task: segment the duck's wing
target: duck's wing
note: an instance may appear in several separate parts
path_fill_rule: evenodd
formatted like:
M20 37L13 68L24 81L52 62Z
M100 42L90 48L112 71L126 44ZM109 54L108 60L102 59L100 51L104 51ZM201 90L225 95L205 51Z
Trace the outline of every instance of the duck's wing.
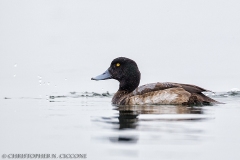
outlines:
M167 82L165 83L161 83L157 82L159 83L152 83L140 86L133 91L132 94L133 96L138 95L140 95L150 92L164 90L166 89L173 88L181 87L182 86L176 83L171 83Z
M172 88L178 88L178 87L182 88L190 93L197 93L208 92L212 92L212 91L204 89L204 88L199 87L195 85L186 84L174 83L169 82L161 83L157 82L159 83L152 83L141 86L135 89L132 93L134 95L141 95L149 92L162 90Z
M221 103L219 102L214 100L204 95L202 92L212 92L210 91L205 89L194 85L187 84L173 83L169 82L161 83L157 82L159 83L153 83L144 85L137 88L132 92L131 96L134 96L147 95L151 92L153 92L157 91L162 92L163 90L167 90L173 88L179 88L177 89L182 88L181 93L184 89L184 91L189 93L190 95L188 102L184 103L185 104L204 104L217 103Z
M212 91L199 87L199 86L187 84L173 83L174 84L178 86L180 86L187 91L191 93L197 93L208 92L212 92Z

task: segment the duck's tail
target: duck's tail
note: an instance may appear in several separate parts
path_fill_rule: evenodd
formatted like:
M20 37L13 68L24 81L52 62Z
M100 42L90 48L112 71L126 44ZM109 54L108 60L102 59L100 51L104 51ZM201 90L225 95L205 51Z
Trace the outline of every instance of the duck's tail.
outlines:
M188 102L186 103L189 105L205 105L220 104L225 104L221 102L219 102L207 96L202 93L191 93L191 95Z

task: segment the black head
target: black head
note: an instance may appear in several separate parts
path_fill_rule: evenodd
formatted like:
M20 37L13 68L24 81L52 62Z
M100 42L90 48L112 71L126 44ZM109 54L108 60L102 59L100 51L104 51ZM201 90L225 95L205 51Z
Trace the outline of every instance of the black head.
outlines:
M140 82L140 77L141 75L137 65L136 62L128 58L122 57L118 57L120 58L117 58L112 61L110 66L107 71L100 75L94 78L91 79L93 80L97 80L114 79L118 80L120 83L119 90L123 90L126 91L131 92L136 88L137 88Z

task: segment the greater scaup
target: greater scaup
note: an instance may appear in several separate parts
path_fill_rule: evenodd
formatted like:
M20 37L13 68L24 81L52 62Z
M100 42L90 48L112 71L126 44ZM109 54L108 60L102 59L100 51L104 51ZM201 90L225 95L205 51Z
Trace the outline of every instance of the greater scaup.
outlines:
M120 57L113 60L109 68L102 74L92 79L93 80L98 80L115 79L119 81L120 83L118 91L115 94L112 99L112 103L118 105L129 105L152 104L170 104L174 105L178 104L189 105L206 105L214 103L220 103L206 96L201 92L209 92L209 90L204 89L200 87L194 85L175 83L165 82L167 83L154 83L148 84L138 87L140 82L141 74L135 61L124 57Z

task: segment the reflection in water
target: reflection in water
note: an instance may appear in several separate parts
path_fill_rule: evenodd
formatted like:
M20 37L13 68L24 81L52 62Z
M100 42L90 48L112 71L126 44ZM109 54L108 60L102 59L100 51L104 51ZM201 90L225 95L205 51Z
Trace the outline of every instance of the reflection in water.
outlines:
M118 116L119 124L119 130L124 129L131 128L135 129L137 125L138 119L138 117L139 113L135 111L127 110L119 110L119 118Z
M159 127L160 122L165 122L172 121L174 122L179 121L197 121L205 119L205 118L197 116L204 113L202 108L200 107L192 107L176 105L177 106L169 105L140 105L138 106L117 106L113 109L118 111L118 116L110 118L109 117L107 121L104 121L108 123L114 124L114 130L124 131L127 130L140 130L138 129L144 126L139 126L141 121L142 122L147 122L149 123L146 125L149 125L154 128ZM140 137L136 136L129 135L123 134L125 135L121 135L114 137L113 136L109 137L110 141L115 143L119 142L132 143L136 143ZM140 118L140 117L145 115L145 118ZM155 125L153 122L159 122ZM179 117L179 115L183 115L183 117ZM166 115L169 117L162 117ZM182 130L187 130L184 128L182 128ZM190 115L190 117L188 116L186 115ZM116 121L117 118L117 123Z
M119 124L119 130L124 129L130 128L134 129L137 127L138 117L141 114L150 114L148 115L155 114L203 114L203 111L201 107L192 107L176 105L176 106L168 105L170 106L162 105L143 105L139 106L118 106L114 109L119 111L119 118L118 116ZM175 121L184 120L199 120L199 117L183 118L180 119L172 117L174 118L170 119L160 119L163 120L171 120ZM157 119L150 119L153 120L159 120L159 118Z
M202 114L202 107L193 107L178 105L139 105L137 106L117 106L116 110L123 111L134 111L139 113L137 114Z
M138 137L136 136L119 136L117 137L111 137L109 138L111 142L115 143L120 142L132 143L136 143L138 141Z

